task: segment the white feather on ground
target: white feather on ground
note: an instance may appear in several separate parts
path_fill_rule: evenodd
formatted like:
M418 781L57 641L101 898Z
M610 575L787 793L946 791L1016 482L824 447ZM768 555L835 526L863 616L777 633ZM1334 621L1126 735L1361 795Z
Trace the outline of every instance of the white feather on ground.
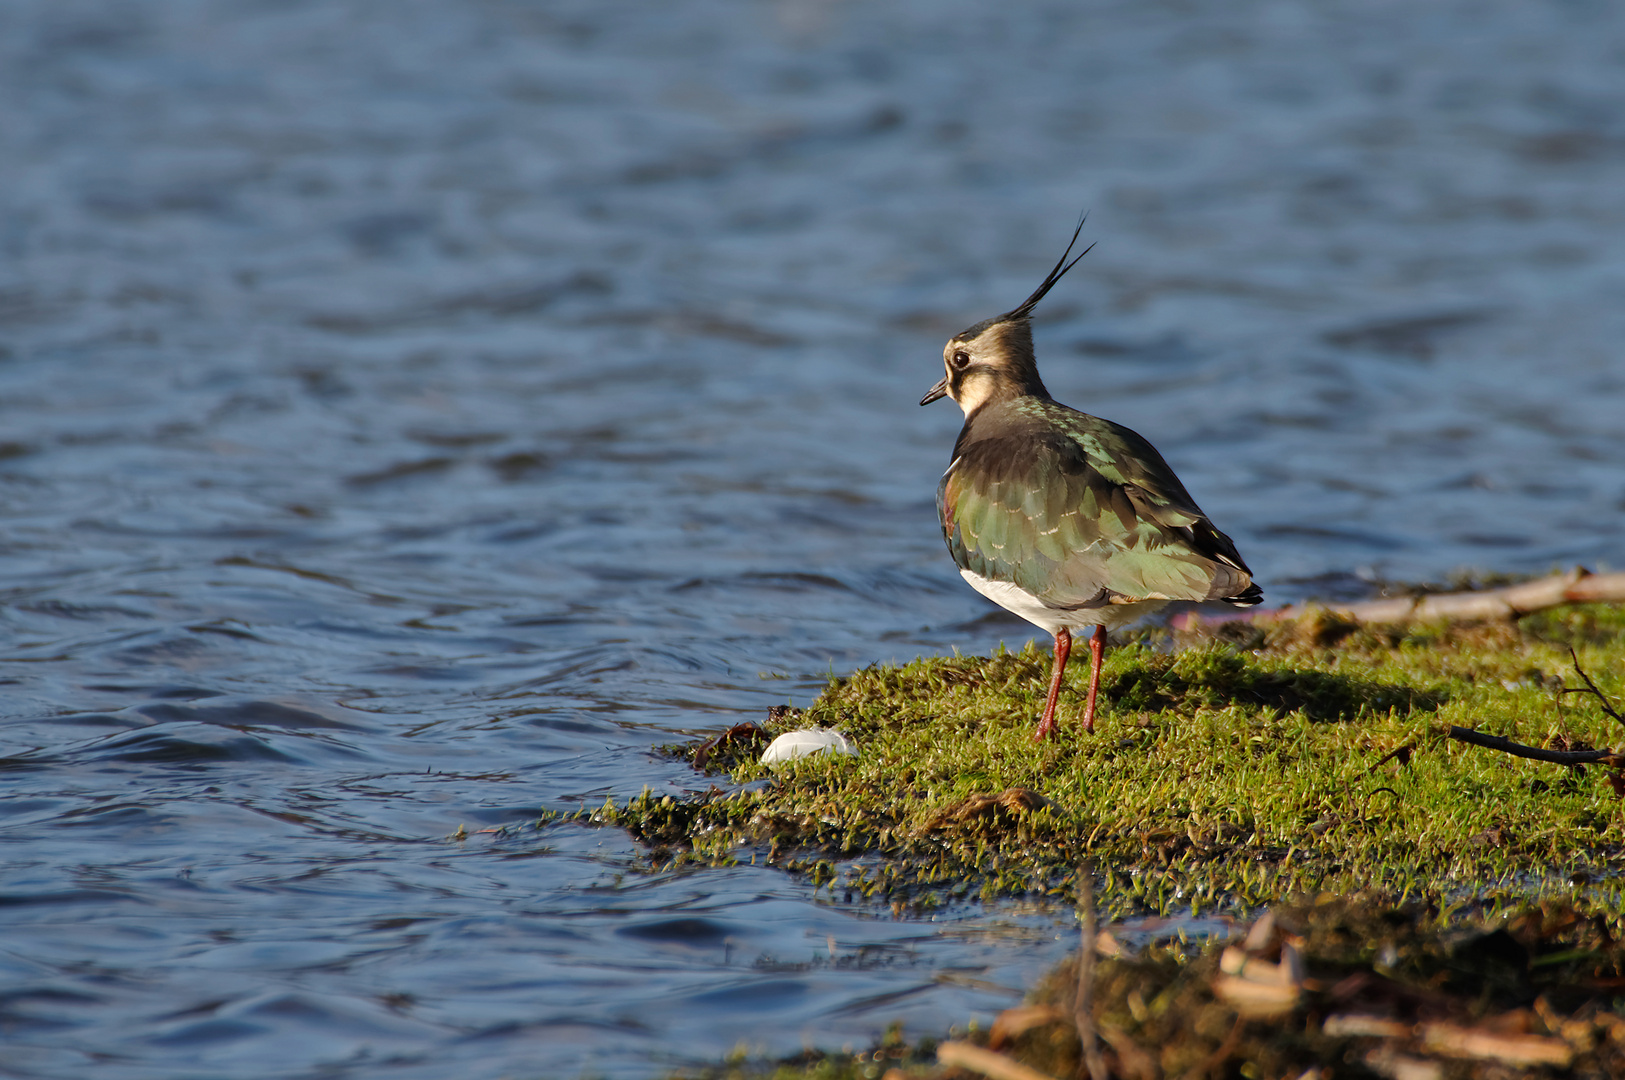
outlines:
M859 751L839 732L829 729L812 728L789 732L776 737L762 753L761 762L768 765L779 764L821 752L838 753L855 756Z

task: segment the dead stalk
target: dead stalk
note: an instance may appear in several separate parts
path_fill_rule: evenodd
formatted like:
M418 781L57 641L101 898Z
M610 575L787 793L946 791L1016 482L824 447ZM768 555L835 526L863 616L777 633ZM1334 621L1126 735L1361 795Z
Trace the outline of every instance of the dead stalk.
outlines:
M1092 1080L1108 1080L1109 1074L1098 1046L1092 1003L1096 953L1097 923L1092 884L1092 863L1086 861L1078 870L1078 895L1081 935L1074 1017L1080 1044L1080 1057Z

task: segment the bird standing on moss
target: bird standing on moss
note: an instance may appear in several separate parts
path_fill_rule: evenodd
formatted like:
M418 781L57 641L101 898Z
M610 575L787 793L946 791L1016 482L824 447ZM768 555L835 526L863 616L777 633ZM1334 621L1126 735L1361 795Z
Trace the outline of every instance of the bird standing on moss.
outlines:
M1083 226L1081 221L1067 250L1036 290L1016 309L971 326L949 340L943 352L945 375L920 399L923 406L949 396L964 410L965 421L938 489L938 511L946 543L963 577L976 591L1055 636L1050 690L1034 737L1041 740L1054 730L1056 707L1073 632L1090 628L1091 670L1083 727L1092 732L1106 632L1157 610L1170 601L1222 600L1242 608L1260 603L1263 595L1230 538L1213 526L1153 445L1130 429L1057 403L1043 385L1036 366L1029 318L1035 306L1090 248L1067 263Z

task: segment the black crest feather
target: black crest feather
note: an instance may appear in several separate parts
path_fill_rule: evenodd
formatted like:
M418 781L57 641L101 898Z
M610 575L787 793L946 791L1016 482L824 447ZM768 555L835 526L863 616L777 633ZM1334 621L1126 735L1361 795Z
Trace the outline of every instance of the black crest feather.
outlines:
M1080 235L1088 215L1084 212L1066 250L1039 286L1021 305L1000 317L997 321L1015 320L1027 318L1035 307L1062 277L1094 247L1093 243L1069 263L1067 260Z

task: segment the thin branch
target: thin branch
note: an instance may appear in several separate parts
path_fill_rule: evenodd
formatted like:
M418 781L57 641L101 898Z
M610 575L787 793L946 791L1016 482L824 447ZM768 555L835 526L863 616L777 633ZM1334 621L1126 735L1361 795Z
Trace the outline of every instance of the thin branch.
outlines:
M1622 724L1625 724L1625 718L1612 707L1610 703L1579 663L1576 650L1570 645L1570 652L1576 672L1586 685L1584 688L1564 688L1561 693L1590 693L1596 697L1601 707L1606 714Z
M744 740L757 741L766 739L766 732L757 724L746 722L733 726L702 744L695 752L693 764L696 769L704 769L713 753L719 752L731 743Z
M1612 764L1619 760L1614 751L1607 749L1576 751L1558 751L1522 745L1504 737L1484 734L1470 729L1452 725L1447 732L1449 738L1466 743L1503 752L1515 756L1564 765L1576 765L1598 763Z
M1185 629L1194 624L1239 621L1266 623L1296 619L1315 606L1359 624L1446 620L1459 621L1517 617L1548 608L1581 603L1625 603L1625 572L1593 574L1580 567L1568 572L1500 588L1380 599L1351 603L1326 603L1218 614L1181 613L1169 622L1177 629Z
M1401 745L1383 756L1368 769L1366 775L1371 775L1390 761L1398 759L1402 767L1408 764L1410 757L1416 746L1416 742L1412 741Z
M1448 738L1525 758L1576 767L1594 763L1603 764L1614 771L1607 778L1616 794L1625 799L1625 756L1608 749L1560 751L1527 746L1502 737L1484 734L1473 730L1452 725L1448 730ZM1625 725L1625 720L1612 706L1580 664L1575 649L1571 646L1570 651L1576 672L1586 685L1579 688L1564 687L1560 693L1586 693L1595 696L1606 714Z

